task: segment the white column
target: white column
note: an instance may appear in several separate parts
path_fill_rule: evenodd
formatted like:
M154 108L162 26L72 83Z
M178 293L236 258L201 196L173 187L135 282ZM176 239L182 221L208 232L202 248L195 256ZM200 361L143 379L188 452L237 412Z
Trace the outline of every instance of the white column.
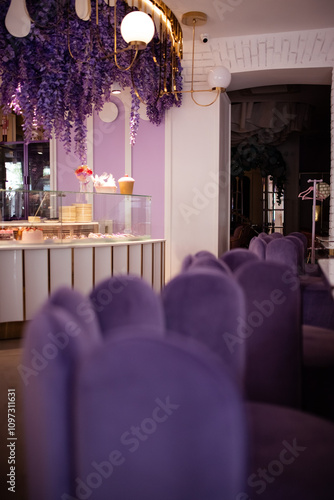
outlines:
M166 233L166 281L178 273L185 255L206 249L218 256L219 199L219 175L221 138L220 133L220 98L212 106L204 107L197 106L192 100L190 94L184 94L182 107L169 110L166 120L166 149L170 150L166 154L166 204L165 211ZM213 96L209 94L211 101Z

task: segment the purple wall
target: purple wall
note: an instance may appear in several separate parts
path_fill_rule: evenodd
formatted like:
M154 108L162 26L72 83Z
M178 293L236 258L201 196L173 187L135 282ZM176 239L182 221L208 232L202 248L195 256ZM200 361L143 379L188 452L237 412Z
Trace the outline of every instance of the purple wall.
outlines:
M134 194L152 195L152 209L151 214L152 220L151 233L153 238L164 238L164 179L165 145L164 141L165 131L164 123L159 126L154 125L147 121L140 119L140 123L136 143L132 148L132 175L135 180ZM118 106L118 115L115 121L111 123L106 123L101 120L97 113L93 113L93 135L94 147L93 151L94 173L100 175L104 172L113 174L118 187L118 179L125 174L125 151L126 141L129 141L129 125L125 123L125 112L123 102L115 96L109 99ZM62 146L61 142L57 140L57 189L67 191L79 191L79 184L75 176L74 171L80 164L79 160L73 154L67 155ZM98 217L99 213L93 216Z
M165 152L165 128L164 123L159 126L154 125L147 121L141 119L140 122L136 143L133 147L132 158L132 175L135 180L134 190L135 194L139 194L152 195L152 223L151 230L152 238L164 238L164 198Z
M103 172L110 173L114 176L117 185L117 180L124 175L125 151L125 115L124 106L121 100L116 97L112 97L109 101L116 104L118 108L118 115L115 121L110 123L103 122L99 117L98 113L94 112L93 117L93 134L94 148L93 152L94 168L94 173L100 176Z

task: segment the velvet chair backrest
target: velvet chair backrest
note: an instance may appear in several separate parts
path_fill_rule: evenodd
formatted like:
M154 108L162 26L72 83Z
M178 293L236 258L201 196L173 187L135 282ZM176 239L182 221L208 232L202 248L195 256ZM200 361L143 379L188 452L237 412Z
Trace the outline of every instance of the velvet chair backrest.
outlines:
M298 276L298 270L299 258L296 246L294 243L285 237L284 238L274 239L267 245L266 252L266 261L279 263L283 264L288 265L293 272Z
M298 256L298 270L299 274L304 274L305 270L305 249L303 241L299 238L295 236L291 235L289 235L285 237L285 238L293 242L296 247L297 252Z
M245 298L242 290L233 277L211 269L197 269L179 275L174 278L166 285L161 294L165 315L166 326L168 330L175 331L184 336L194 338L208 347L219 356L223 363L227 365L236 377L241 386L244 366L244 346L234 345L234 338L237 334L240 322L242 322L245 314Z
M90 293L90 298L97 315L102 335L110 335L115 328L131 325L159 328L162 336L164 329L164 315L161 303L160 298L146 281L134 275L120 275L108 278L97 285Z
M24 333L22 361L18 368L23 384L23 394L26 468L29 499L38 499L59 500L65 491L73 493L72 484L74 469L73 447L74 449L73 434L74 427L71 420L72 412L71 403L73 399L73 383L79 358L86 352L90 352L93 347L102 343L97 318L90 302L75 290L60 288L29 323Z
M226 274L231 274L231 271L229 267L224 262L212 255L213 256L206 255L207 256L203 255L204 256L196 257L188 268L188 269L192 270L200 268L208 269L209 268L214 269Z
M268 243L271 241L272 237L272 235L270 235L264 232L260 232L262 233L259 233L257 237L264 240L267 244Z
M298 232L292 232L287 236L294 236L300 239L303 243L305 252L304 256L306 256L306 254L308 246L308 240L306 235L302 233L297 231Z
M246 361L245 376L245 392L248 400L298 407L300 403L301 389L301 367L302 357L300 289L298 279L288 266L267 261L265 262L251 262L243 265L235 272L235 277L244 291L246 302L246 319L241 331L241 341L245 348Z
M194 255L191 254L187 254L182 261L180 272L186 271L191 265L195 259Z
M271 233L271 238L283 238L284 236L283 234L278 232Z
M225 252L219 259L226 264L230 268L233 273L238 267L246 262L253 261L260 261L259 257L253 252L247 249L243 248L238 248Z
M245 481L246 438L242 402L236 386L222 366L214 368L216 359L204 355L203 345L199 351L187 348L185 339L138 336L135 328L130 327L128 336L110 337L104 346L91 352L82 361L77 379L74 417L76 423L77 489L75 498L138 500L203 500L234 499L244 487Z
M257 237L253 237L249 245L249 250L257 255L261 260L265 260L266 256L266 254L267 242L262 238Z
M205 257L212 258L216 258L216 256L211 252L207 250L203 250L196 252L194 256L196 257L195 258Z

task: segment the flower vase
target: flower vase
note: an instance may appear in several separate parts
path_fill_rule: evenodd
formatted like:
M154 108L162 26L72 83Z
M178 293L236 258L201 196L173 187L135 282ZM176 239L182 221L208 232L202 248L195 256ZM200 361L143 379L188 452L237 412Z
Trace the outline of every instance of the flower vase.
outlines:
M85 181L81 181L79 182L80 186L80 193L87 193L88 191L88 187L89 181L87 178Z

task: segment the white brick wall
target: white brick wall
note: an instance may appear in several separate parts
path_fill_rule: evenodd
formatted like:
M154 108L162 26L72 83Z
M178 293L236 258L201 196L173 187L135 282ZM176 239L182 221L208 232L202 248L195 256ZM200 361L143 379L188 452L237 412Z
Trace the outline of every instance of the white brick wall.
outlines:
M203 82L208 72L212 67L223 64L230 69L231 73L235 73L254 70L317 67L334 67L334 28L319 30L311 30L303 32L291 32L252 36L214 39L205 45L195 41L195 61L194 82ZM183 75L185 83L191 82L191 64L192 42L186 42L184 46Z

